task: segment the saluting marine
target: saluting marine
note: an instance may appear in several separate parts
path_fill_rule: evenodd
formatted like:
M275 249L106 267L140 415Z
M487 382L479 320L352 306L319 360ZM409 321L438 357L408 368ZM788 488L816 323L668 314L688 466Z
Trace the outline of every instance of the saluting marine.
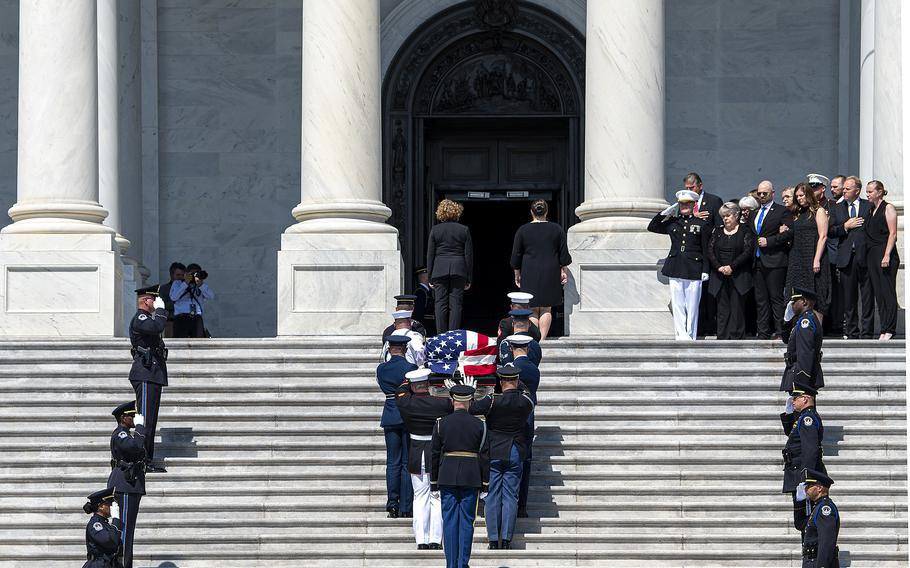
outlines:
M837 546L840 525L839 510L828 494L830 486L835 482L823 472L810 469L805 472L804 482L807 494L812 504L812 509L805 530L802 548L802 568L839 568L839 550Z
M820 389L824 386L824 378L821 365L823 334L822 327L813 309L817 296L811 291L795 288L787 307L782 328L782 339L787 345L785 360L786 365L779 390L787 392L791 389L795 381Z
M782 493L792 493L794 512L794 525L797 530L804 531L809 512L809 505L806 501L805 488L801 485L803 472L807 468L824 473L826 469L822 459L823 453L822 446L824 434L824 427L815 407L815 397L818 391L808 385L796 383L793 387L784 412L780 416L784 431L788 438L783 452L784 466L784 479Z
M121 547L121 524L119 507L115 500L115 489L107 488L91 494L83 507L83 511L87 514L92 515L87 525L85 534L87 551L87 559L82 568L123 568L119 558Z
M115 408L112 413L118 424L111 436L111 471L108 481L108 486L116 490L116 501L120 508L122 521L122 563L124 568L131 568L132 564L135 527L141 498L145 493L145 473L146 461L144 416L136 413L136 401L130 401Z
M154 461L154 442L162 388L168 385L166 362L168 352L161 337L167 321L164 301L159 296L158 285L136 290L138 297L138 309L130 323L129 332L133 362L129 375L129 379L136 394L137 411L145 417L146 472L166 472L165 468Z

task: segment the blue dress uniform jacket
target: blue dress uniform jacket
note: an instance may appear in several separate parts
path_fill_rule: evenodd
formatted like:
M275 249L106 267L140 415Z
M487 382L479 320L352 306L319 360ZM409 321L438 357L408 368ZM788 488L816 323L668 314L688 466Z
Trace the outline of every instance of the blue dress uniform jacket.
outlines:
M134 494L145 495L145 460L146 456L145 441L145 427L141 425L131 432L127 427L119 426L112 433L110 445L112 470L109 477L107 486L115 488L118 494Z
M781 414L781 419L784 430L788 437L783 453L784 459L784 479L782 493L794 492L802 481L803 470L807 468L826 473L826 469L823 460L823 453L822 446L824 435L823 423L814 406L805 408L798 416L794 413Z
M532 339L528 344L528 353L527 357L536 365L539 366L542 360L542 350L540 345L537 340ZM499 360L501 365L505 365L513 363L514 359L508 340L502 340L499 345ZM519 335L531 335L523 332Z
M411 474L420 475L422 462L424 471L429 473L431 469L430 456L431 440L415 440L414 436L428 437L432 435L437 419L452 413L454 405L449 397L436 397L429 394L415 394L411 391L409 383L403 383L396 392L396 401L399 412L406 428L411 436L409 447L408 470Z
M468 488L486 489L489 478L489 441L485 422L463 410L457 410L449 415L436 420L432 435L432 451L431 490L438 491L439 485Z
M795 318L795 322L790 327L785 323L783 327L782 339L787 345L785 360L786 365L782 378L779 391L789 392L793 387L794 381L809 385L816 389L824 388L824 378L821 365L823 334L822 328L815 316L814 312L810 310Z
M121 568L122 565L118 557L121 544L121 531L122 525L120 519L111 519L110 521L101 515L95 514L90 518L86 528L87 561L82 568Z
M536 364L527 356L523 356L515 359L511 364L520 369L520 373L519 377L521 382L526 386L532 402L537 405L537 392L540 382L540 372Z
M683 216L666 217L659 212L651 221L648 227L649 232L669 235L671 240L671 247L662 269L662 274L670 278L693 280L701 280L701 275L710 273L707 251L710 235L713 227L706 222L694 216Z
M376 368L377 382L380 388L386 396L380 423L381 427L401 426L403 422L396 403L396 392L405 380L405 373L419 368L414 364L409 362L402 356L396 355Z
M167 319L166 311L160 307L152 314L138 309L131 321L129 328L130 341L133 348L133 362L129 376L129 381L140 382L147 382L167 386L166 351L161 335L164 330ZM139 351L139 347L152 350L151 363L147 366L143 364L143 357Z
M840 523L839 512L836 506L829 496L824 496L813 504L811 515L806 527L803 545L803 551L802 568L840 568L837 545Z
M490 450L489 451L489 460L502 460L508 462L511 458L511 447L517 444L520 461L524 461L528 455L529 441L526 435L528 418L533 411L534 406L529 393L516 389L511 389L499 394L491 394L475 402L471 407L471 413L485 415L488 432Z

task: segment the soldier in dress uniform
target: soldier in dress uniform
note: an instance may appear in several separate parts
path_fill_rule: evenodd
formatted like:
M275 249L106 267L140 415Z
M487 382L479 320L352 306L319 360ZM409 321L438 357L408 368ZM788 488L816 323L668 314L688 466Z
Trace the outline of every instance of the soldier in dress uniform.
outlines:
M535 339L531 330L530 316L533 312L529 309L514 309L509 312L513 333L509 335L518 335L530 337L530 341L524 344L527 351L528 358L533 362L535 366L539 366L542 359L542 351L539 340ZM499 359L501 365L511 364L514 359L509 341L508 342L508 335L502 337L499 344Z
M489 441L485 422L469 413L475 390L472 386L462 384L451 387L449 391L454 403L454 412L437 420L432 433L432 461L431 490L439 495L441 500L446 568L467 568L469 564L479 492L487 490L489 473Z
M787 306L782 329L782 339L787 346L785 357L785 367L780 387L781 391L788 392L794 383L798 382L809 385L816 389L824 388L824 378L821 365L823 332L813 308L817 297L813 292L795 287L791 299Z
M528 309L530 301L533 297L533 294L525 292L512 292L506 295L510 298L510 308L509 317L501 319L498 326L497 338L497 342L500 343L508 336L516 333L513 323L514 317L511 313L516 310L526 310L533 314L533 311ZM541 334L538 326L529 318L528 318L527 333L537 341L541 341Z
M145 492L145 434L144 417L136 412L136 402L133 400L120 405L111 412L118 424L111 436L111 473L108 480L108 486L116 489L116 501L121 512L122 524L122 563L124 568L132 568L134 532L141 499Z
M428 273L426 267L421 267L416 270L416 274L418 279L418 285L414 293L415 299L413 316L411 317L416 321L421 322L425 327L425 337L431 337L436 335L435 309L435 303L433 295L433 291L429 284Z
M662 269L662 274L669 278L676 340L695 340L697 335L699 306L702 290L702 283L708 280L710 274L707 253L709 239L713 227L709 222L694 215L694 206L701 196L693 191L683 190L676 193L677 203L657 214L651 221L648 227L649 232L670 235L671 247Z
M122 524L118 505L115 501L115 488L107 488L91 494L83 507L83 511L91 516L86 528L87 561L82 568L123 568L119 558L121 547L121 532Z
M490 439L490 467L489 492L485 500L485 515L489 549L510 549L518 508L518 498L524 462L529 450L527 435L527 422L534 408L534 404L528 392L519 389L519 369L510 365L497 368L497 374L501 383L501 394L491 394L475 402L471 408L471 413L485 415Z
M167 350L161 336L167 322L164 300L158 296L158 285L136 290L138 297L138 310L130 322L129 331L133 361L129 376L129 380L136 394L137 412L143 415L145 420L145 442L147 465L146 472L167 472L162 464L154 462L154 443L162 389L168 384L166 363Z
M828 494L830 486L835 482L822 471L807 469L804 475L804 480L807 495L811 501L811 512L805 530L802 549L802 568L839 568L839 551L837 545L840 523L838 508Z
M432 470L430 461L432 434L436 420L451 413L453 409L452 399L445 397L435 397L430 394L428 380L431 370L424 368L420 368L405 374L406 381L396 390L396 403L406 429L409 433L409 445L408 464L413 490L413 528L418 549L441 549L442 533L442 520L439 496L431 494L430 474Z
M535 342L527 335L514 335L507 338L512 352L512 361L511 365L518 369L521 383L536 407L537 401L537 392L540 382L540 373L538 367L530 357L529 348ZM527 451L524 461L518 501L518 517L524 518L528 517L527 508L527 502L530 482L531 466L533 453L532 449L535 427L533 410L527 419L526 426Z
M801 485L803 471L807 468L825 473L826 468L822 460L823 456L822 446L824 435L823 423L815 407L815 398L818 391L810 385L797 382L793 386L784 411L780 416L784 432L788 437L783 453L784 471L783 493L791 493L794 511L794 525L797 530L804 531L809 512L806 500L805 487Z
M395 312L409 311L412 315L408 315L409 323L408 329L416 332L421 336L421 340L425 342L427 335L426 327L419 321L413 319L413 313L415 309L415 303L417 296L413 295L395 295L396 305ZM394 322L383 330L382 337L383 339L392 333L397 327Z
M400 310L392 313L394 321L392 328L388 335L384 337L384 342L381 354L381 361L388 361L390 356L388 352L389 348L389 344L387 338L391 336L405 336L410 339L406 345L405 359L409 362L419 366L425 362L425 347L424 336L411 328L411 318L412 312L409 310Z
M378 365L376 372L377 381L385 397L380 425L383 429L387 453L386 462L387 503L386 508L389 518L412 517L413 490L408 470L408 434L395 401L397 388L404 383L406 374L418 366L405 360L405 354L410 338L405 335L392 335L385 338L388 345L389 360Z

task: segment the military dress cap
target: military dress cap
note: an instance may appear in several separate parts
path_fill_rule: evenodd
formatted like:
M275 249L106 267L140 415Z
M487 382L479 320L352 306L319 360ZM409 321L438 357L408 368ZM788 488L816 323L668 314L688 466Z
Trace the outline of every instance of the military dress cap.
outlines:
M508 380L516 380L520 375L520 369L510 364L497 367L497 374L500 378Z
M473 387L461 384L457 384L449 389L450 396L456 401L463 402L470 402L473 398L475 391Z
M814 291L809 290L797 287L794 287L791 294L791 299L793 300L801 298L812 300L817 300L817 296Z
M508 312L510 316L514 319L522 320L527 319L533 314L533 311L528 309L513 309Z
M794 382L793 387L790 392L791 396L798 396L803 394L813 396L817 396L818 390L807 384L799 382Z
M90 494L87 498L89 503L96 507L100 503L113 501L116 495L116 491L114 487L109 487Z
M431 372L431 370L427 368L420 368L410 371L405 374L405 378L409 380L411 383L427 381Z
M526 292L512 292L507 294L507 295L513 304L528 304L534 295Z
M681 190L676 192L676 196L677 202L698 202L699 196L696 192L689 190Z
M385 337L385 341L391 346L404 346L408 344L412 339L407 335L390 335Z
M820 184L826 187L830 186L830 182L829 178L823 175L815 173L807 174L807 183L812 184Z
M135 293L139 296L159 296L159 285L157 284L155 285L137 289L136 288Z
M410 319L413 313L413 310L397 310L392 313L393 318L397 320L400 319Z
M416 274L418 275L427 272L427 268L423 266L416 268L415 273Z
M398 295L393 297L397 301L398 305L402 305L413 304L415 303L417 298L416 295L405 294L403 295Z
M523 346L528 345L533 338L529 335L513 334L504 339L509 342L510 345Z
M822 472L812 469L806 468L803 473L804 481L807 485L812 484L818 484L827 487L829 487L835 483L829 476Z
M119 417L125 414L136 414L136 400L131 400L131 401L121 404L114 409L111 414L115 417L119 419Z

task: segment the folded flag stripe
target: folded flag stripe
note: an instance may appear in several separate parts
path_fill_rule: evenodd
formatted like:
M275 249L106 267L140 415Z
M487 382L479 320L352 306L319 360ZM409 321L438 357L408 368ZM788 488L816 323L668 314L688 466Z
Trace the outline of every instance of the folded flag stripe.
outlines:
M427 341L426 350L427 365L434 373L452 376L460 365L465 365L464 373L469 375L488 374L495 373L496 363L496 348L495 339L469 330L452 330L433 337Z

